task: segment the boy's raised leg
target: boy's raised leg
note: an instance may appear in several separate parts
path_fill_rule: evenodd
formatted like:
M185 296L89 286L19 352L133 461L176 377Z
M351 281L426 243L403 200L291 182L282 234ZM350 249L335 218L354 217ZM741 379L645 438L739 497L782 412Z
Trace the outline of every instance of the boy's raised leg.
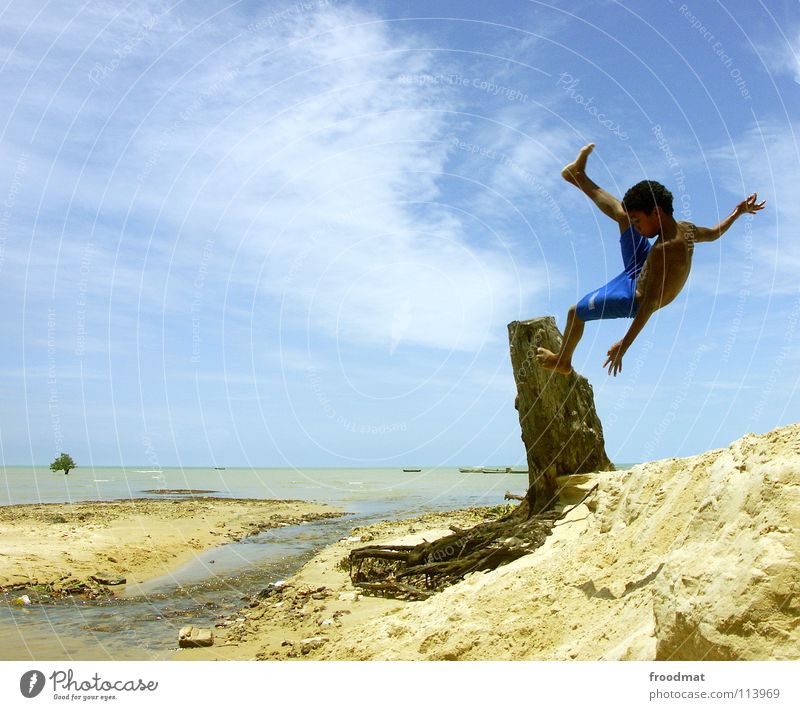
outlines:
M563 374L570 374L573 370L571 359L573 353L584 332L584 322L578 317L575 304L569 308L562 346L559 353L554 353L544 348L537 348L536 361L544 368Z
M595 147L595 143L589 143L580 150L575 160L563 168L561 174L564 179L580 188L580 183L586 176L586 165L588 157Z
M586 175L586 163L595 146L595 143L589 143L580 150L575 160L563 168L561 174L566 181L574 185L587 195L604 214L618 222L623 230L627 228L627 216L620 200L613 195L601 188Z

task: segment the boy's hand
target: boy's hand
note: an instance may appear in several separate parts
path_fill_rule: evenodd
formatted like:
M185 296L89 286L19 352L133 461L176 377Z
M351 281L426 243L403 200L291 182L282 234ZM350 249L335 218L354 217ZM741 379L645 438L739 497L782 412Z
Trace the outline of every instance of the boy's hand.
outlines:
M757 203L757 194L754 193L737 205L735 209L737 216L744 214L751 214L763 209L765 205L765 200L760 203Z
M622 359L625 352L623 341L620 341L611 346L607 353L607 358L603 365L604 368L608 366L608 374L616 376L622 369Z

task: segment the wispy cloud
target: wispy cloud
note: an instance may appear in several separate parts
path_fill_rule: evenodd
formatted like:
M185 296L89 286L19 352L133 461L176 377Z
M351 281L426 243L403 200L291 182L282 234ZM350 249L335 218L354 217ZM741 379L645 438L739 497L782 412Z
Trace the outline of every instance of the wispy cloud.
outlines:
M35 73L38 89L25 92L29 111L48 117L36 131L35 168L30 170L31 192L45 191L48 200L26 206L41 224L62 221L62 229L37 233L37 251L56 249L62 281L78 267L80 247L71 248L68 242L95 237L114 258L114 301L125 304L154 294L170 312L187 310L203 243L213 240L213 273L202 282L205 300L219 299L231 282L252 282L284 306L283 314L336 337L392 349L398 341L435 348L478 349L547 287L543 270L518 262L503 242L488 243L446 205L436 203L451 147L446 139L455 102L442 87L399 82L402 74L437 70L437 57L411 35L396 36L389 25L353 8L322 5L314 12L281 16L279 22L252 22L232 40L229 27L206 24L189 29L183 18L151 8L120 14L108 7L72 24L59 38L61 51L74 58L73 70L57 88L47 84L44 68ZM70 119L47 115L54 90L59 91L59 107L72 106L76 114ZM57 27L36 25L39 43ZM22 142L26 127L17 125L17 138ZM57 60L45 55L45 66Z
M720 148L708 151L709 158L719 176L720 183L729 193L742 199L752 192L758 192L759 198L767 201L766 210L751 217L740 218L734 228L738 234L733 252L750 259L757 276L748 286L755 295L797 294L797 274L800 267L800 244L790 235L800 216L800 207L794 187L800 179L800 125L762 122L755 125L738 140L734 150ZM737 291L741 286L734 282L728 290ZM722 238L731 241L731 235ZM735 203L732 199L731 210Z
M756 51L759 57L776 77L789 76L800 85L800 54L797 49L800 45L800 26L797 22L796 16L784 24L783 19L772 16L778 36L772 35L769 40L755 40Z

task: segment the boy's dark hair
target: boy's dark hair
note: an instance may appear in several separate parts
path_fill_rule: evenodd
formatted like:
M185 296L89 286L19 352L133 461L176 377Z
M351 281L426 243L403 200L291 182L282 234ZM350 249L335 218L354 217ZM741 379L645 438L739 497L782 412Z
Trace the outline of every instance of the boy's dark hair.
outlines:
M628 212L643 212L649 215L656 206L660 206L669 215L673 214L673 194L661 184L655 181L644 180L634 185L625 194L622 202L624 209Z

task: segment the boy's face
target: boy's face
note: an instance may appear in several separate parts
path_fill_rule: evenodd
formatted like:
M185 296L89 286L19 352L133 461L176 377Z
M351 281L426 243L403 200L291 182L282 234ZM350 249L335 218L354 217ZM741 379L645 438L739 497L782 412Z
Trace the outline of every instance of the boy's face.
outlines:
M661 221L659 208L655 207L650 214L642 211L633 211L628 213L632 224L641 235L650 238L655 237L661 232Z

